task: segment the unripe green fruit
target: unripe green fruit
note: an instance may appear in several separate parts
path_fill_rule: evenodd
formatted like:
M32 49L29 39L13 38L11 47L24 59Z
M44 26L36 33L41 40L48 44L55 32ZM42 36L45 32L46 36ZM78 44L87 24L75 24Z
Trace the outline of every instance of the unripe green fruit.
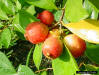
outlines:
M43 42L47 37L49 31L47 26L44 24L40 22L33 22L31 23L27 26L25 30L25 34L24 35L27 40L34 44L37 44Z
M61 40L57 37L53 36L49 36L44 42L42 49L44 56L46 56L48 58L54 59L59 57L61 54L63 50L63 45Z
M86 49L86 44L84 40L74 34L70 34L70 35L65 36L64 40L66 45L74 57L76 58L82 55L83 55L83 54Z
M40 19L41 22L49 26L51 26L52 22L53 24L54 19L54 15L49 11L46 10L42 12L37 15L37 18Z

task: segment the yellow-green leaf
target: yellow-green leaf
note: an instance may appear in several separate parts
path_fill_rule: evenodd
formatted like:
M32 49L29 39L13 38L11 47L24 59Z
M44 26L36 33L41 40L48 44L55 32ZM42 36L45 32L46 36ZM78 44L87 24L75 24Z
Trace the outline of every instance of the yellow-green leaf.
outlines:
M99 44L99 21L90 19L84 19L86 20L82 20L80 21L75 23L63 24L64 26L68 28L71 32L77 35L83 39L87 41L92 43L96 43Z

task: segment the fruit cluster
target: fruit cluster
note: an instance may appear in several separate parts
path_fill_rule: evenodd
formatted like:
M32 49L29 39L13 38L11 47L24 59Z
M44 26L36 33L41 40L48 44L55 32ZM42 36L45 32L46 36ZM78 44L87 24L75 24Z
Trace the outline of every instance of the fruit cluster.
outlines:
M53 24L54 20L54 15L49 11L46 10L42 12L37 15L37 18L41 20L37 22L33 22L29 24L28 25L26 28L25 33L24 35L27 40L34 44L37 44L43 42L42 51L44 55L48 58L54 59L58 57L62 54L63 48L62 38L61 40L60 38L60 34L58 29L54 29L50 31L49 30L49 26L50 28ZM80 38L74 34L71 34L66 36L65 35L64 40L66 45L74 57L78 57L82 55L84 52L86 48L86 44L85 41Z

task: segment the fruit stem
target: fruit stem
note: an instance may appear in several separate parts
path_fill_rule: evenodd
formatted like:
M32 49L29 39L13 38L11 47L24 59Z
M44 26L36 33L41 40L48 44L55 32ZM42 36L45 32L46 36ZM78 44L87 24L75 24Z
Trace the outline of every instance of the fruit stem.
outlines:
M65 6L60 10L62 10L62 14L59 20L52 28L56 27L59 23L60 25L60 29L62 29L61 21L62 21L64 16L65 10Z
M68 24L65 24L62 20L61 22L62 26L67 27Z
M35 48L35 45L33 45L29 52L27 56L26 65L27 67L29 64L30 57L32 53Z
M61 22L63 19L65 11L65 5L63 9L62 7L62 15L59 20L60 26L60 35L62 32L62 26Z

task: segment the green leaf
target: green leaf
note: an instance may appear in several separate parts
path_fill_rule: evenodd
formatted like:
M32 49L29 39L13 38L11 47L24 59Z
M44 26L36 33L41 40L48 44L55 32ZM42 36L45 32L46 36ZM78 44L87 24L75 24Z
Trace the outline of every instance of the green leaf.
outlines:
M95 65L85 64L85 69L86 67L87 71L97 71L97 74L91 74L94 75L99 75L99 67L93 66Z
M18 75L35 75L33 71L28 67L23 65L20 65L18 69Z
M21 8L21 2L20 4L19 0L16 0L16 7L19 11Z
M8 18L7 14L0 8L0 19L3 20L7 20Z
M97 45L87 43L87 48L85 53L90 60L98 64L99 64L99 44L95 44Z
M0 0L0 6L3 11L4 11L8 14L14 14L15 12L14 4L10 1L12 0Z
M59 10L54 13L54 17L56 21L59 21L61 16L62 16L62 10ZM63 21L65 24L68 23L67 19L64 17L63 16Z
M26 11L32 15L34 15L36 13L34 5L31 5L31 7L30 5Z
M96 71L98 72L96 75L99 75L99 67L98 67Z
M64 47L64 50L61 56L58 58L52 61L52 65L54 73L54 75L74 75L75 74L76 75L76 71L78 71L79 70L77 64L75 60L69 51L69 50Z
M98 12L95 10L93 10L91 15L91 19L96 19L97 21L98 17Z
M33 46L30 50L27 56L26 65L27 67L29 65L29 61L32 53L33 53L35 46L35 44L33 44Z
M38 69L39 69L40 64L42 59L42 44L37 44L34 51L33 55L33 59L35 64Z
M66 19L72 22L74 22L78 21L82 19L84 19L88 17L88 13L86 11L83 7L82 4L82 0L67 0L66 5L65 11L65 15Z
M60 21L59 20L62 14L62 10L59 10L55 12L54 15L56 21Z
M20 31L15 31L15 32L20 39L22 40L26 40L23 33L19 32Z
M89 14L91 19L96 19L97 21L98 15L98 11L90 4L89 0L85 0L84 3L84 7L87 11Z
M4 53L0 52L0 75L14 75L16 73L15 70L12 65L8 59L5 55Z
M2 42L0 40L0 50L2 47Z
M0 27L1 29L4 25L3 26L0 22Z
M47 75L47 72L45 71L43 72L41 72L40 75Z
M55 2L57 0L52 0L52 2Z
M17 14L17 16L16 14L13 22L13 25L16 31L18 31L24 34L25 32L25 31L20 24L19 14Z
M99 12L99 0L89 0L89 1L95 9Z
M6 48L8 48L10 44L11 40L11 34L9 29L7 28L5 29L1 32L0 39L1 44Z
M64 7L66 3L67 0L63 0L62 5L62 7Z
M87 64L85 64L85 69L86 67L87 71L96 71L97 67L93 65Z
M56 9L57 10L58 9L55 5L53 1L54 0L34 0L36 1L32 0L27 0L27 2L41 8L48 9Z
M27 0L19 0L19 1L21 4L21 6L24 6L25 5L25 1Z
M16 30L24 34L25 33L25 29L28 24L35 21L39 21L35 18L37 17L35 17L24 10L23 10L19 11L19 12L15 17L13 23L13 25L15 29Z
M83 6L84 4L84 7L87 11L89 14L90 15L91 15L93 8L91 4L90 4L88 0L85 0Z

